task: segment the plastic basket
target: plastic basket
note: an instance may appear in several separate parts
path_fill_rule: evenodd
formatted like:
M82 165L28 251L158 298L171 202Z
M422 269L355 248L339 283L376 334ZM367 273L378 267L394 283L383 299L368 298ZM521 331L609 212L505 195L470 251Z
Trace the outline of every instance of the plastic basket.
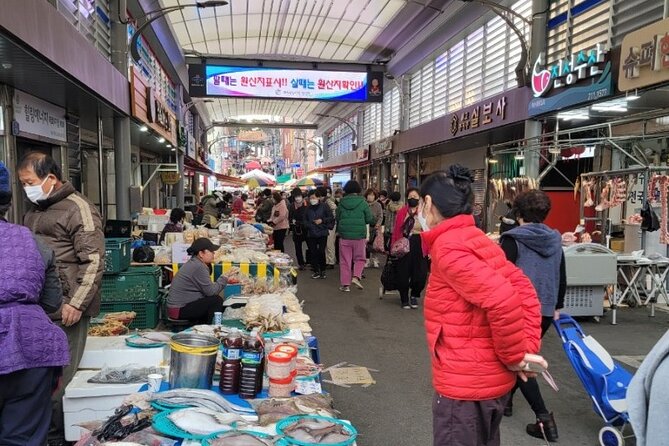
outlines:
M159 321L159 306L158 297L152 300L141 302L127 301L101 302L100 314L128 311L132 311L136 313L136 317L130 325L129 329L152 329L156 327Z
M115 275L108 275L103 277L101 290L103 302L122 301L141 301L156 300L159 293L159 280L161 275L161 271L160 267L154 266L132 266L128 270Z
M117 274L129 268L131 261L131 239L119 238L107 238L105 241L105 251L104 274Z
M318 415L295 415L283 419L277 423L276 429L279 436L282 436L284 441L292 445L305 446L314 446L315 443L304 442L294 438L285 432L285 429L297 422L303 419L311 419L321 421L325 421L341 425L350 435L349 440L337 443L331 443L330 446L347 446L354 443L358 434L357 430L349 423L342 420Z

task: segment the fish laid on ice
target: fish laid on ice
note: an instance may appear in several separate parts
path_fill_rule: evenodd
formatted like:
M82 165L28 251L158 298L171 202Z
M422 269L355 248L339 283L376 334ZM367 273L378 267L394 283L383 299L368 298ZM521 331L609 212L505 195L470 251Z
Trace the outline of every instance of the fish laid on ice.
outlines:
M228 424L221 423L217 417L217 412L202 408L189 408L175 411L167 416L176 426L182 430L195 435L206 435L232 428Z
M210 390L200 389L180 388L157 393L152 396L151 400L160 404L171 405L184 405L208 408L214 411L234 413L242 415L251 415L256 413L252 408L243 407L230 402L217 393Z
M270 446L275 444L273 440L258 437L247 433L239 432L232 432L234 433L224 434L209 442L209 446Z

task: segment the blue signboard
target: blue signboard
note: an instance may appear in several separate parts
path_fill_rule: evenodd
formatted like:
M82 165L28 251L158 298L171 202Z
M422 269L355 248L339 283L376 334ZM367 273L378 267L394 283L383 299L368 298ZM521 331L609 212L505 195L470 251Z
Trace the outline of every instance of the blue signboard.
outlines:
M536 116L587 102L595 101L613 94L613 82L611 62L608 58L609 52L600 44L594 50L577 52L568 59L561 60L552 66L541 70L543 54L539 56L534 66L532 76L532 89L535 97L530 101L528 108L528 116Z

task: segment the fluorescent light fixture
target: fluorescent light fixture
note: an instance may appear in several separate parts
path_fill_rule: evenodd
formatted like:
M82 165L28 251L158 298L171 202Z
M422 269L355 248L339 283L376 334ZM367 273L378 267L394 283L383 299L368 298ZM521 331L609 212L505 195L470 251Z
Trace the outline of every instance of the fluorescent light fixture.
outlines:
M163 137L160 137L158 140L159 143L163 143L167 140Z
M497 164L499 161L498 160L494 158L490 158L488 161L489 164Z
M171 148L171 151L174 152L176 151L176 148Z
M521 150L514 155L514 159L518 161L521 161L525 159L525 156L523 152Z
M632 101L640 99L641 96L638 94L638 90L636 90L632 93L633 92L628 92L625 98L627 102L628 101Z
M172 145L168 143L167 145L166 143L166 147L168 148L171 148L172 146Z
M628 110L627 106L619 105L596 104L591 107L591 110L595 111L608 112L627 112Z
M148 131L148 127L144 125L142 126L138 129L142 132L146 132Z
M564 112L558 113L557 118L568 121L571 120L577 121L580 120L586 120L591 119L587 111L581 111L577 110L577 111Z
M558 147L560 146L552 146L548 148L548 152L551 154L557 154L557 155L561 154L561 149Z

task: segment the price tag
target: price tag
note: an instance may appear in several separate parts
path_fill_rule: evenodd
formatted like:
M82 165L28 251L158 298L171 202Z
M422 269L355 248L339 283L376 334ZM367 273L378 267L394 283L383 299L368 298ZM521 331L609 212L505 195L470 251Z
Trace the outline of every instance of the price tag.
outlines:
M299 394L306 395L320 393L322 393L322 388L320 382L313 380L296 380L296 387L295 392Z

